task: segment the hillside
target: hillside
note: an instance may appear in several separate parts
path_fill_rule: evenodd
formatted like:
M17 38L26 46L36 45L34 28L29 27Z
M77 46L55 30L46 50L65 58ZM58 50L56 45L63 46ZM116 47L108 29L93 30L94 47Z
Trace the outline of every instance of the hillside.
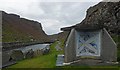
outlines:
M62 28L61 30L65 30L63 31L70 30L72 28L76 27L80 27L86 25L87 24L93 26L91 25L96 25L100 27L105 27L109 32L117 34L120 33L120 2L102 2L98 3L98 4L94 6L89 8L87 11L87 13L85 19L81 22L73 26L69 27Z
M23 18L22 19L19 15L13 14L7 14L6 12L2 11L2 41L5 42L32 42L30 41L45 42L50 41L50 39L49 39L47 34L43 31L41 23L40 23L36 21L30 20Z
M50 40L54 41L57 40L61 41L65 41L69 33L69 31L63 31L65 32L61 32L57 34L49 35Z

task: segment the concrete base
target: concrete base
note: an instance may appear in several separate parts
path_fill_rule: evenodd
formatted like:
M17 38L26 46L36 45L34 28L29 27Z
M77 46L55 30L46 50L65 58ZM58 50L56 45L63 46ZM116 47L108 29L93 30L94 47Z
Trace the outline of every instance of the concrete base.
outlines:
M114 65L118 65L118 62L103 62L102 60L98 59L82 59L75 61L67 63L64 62L64 55L58 55L57 57L56 66L63 66L67 65L76 66L105 66Z
M64 63L63 65L64 61L64 55L58 55L57 57L56 66L64 66Z
M90 59L82 59L77 62L75 62L69 65L73 65L78 66L76 65L81 66L103 66L116 65L119 63L117 62L103 62L102 60Z

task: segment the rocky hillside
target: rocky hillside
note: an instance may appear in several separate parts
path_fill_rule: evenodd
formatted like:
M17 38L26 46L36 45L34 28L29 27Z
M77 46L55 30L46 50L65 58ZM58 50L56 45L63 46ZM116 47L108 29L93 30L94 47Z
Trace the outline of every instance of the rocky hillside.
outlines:
M98 3L98 4L94 6L89 8L87 11L86 17L82 22L70 27L63 28L61 29L65 31L66 30L70 30L71 28L78 27L86 25L84 24L96 25L100 27L105 27L109 32L117 34L120 34L120 2L102 2Z
M49 35L49 38L53 41L60 40L58 41L62 40L62 41L66 40L67 37L69 33L69 31L63 31L65 32L61 32L57 34Z
M29 42L33 41L42 42L47 42L51 40L49 39L47 34L43 31L41 23L40 23L36 21L30 20L23 18L22 19L19 15L13 14L7 14L6 12L2 11L2 41L5 42Z

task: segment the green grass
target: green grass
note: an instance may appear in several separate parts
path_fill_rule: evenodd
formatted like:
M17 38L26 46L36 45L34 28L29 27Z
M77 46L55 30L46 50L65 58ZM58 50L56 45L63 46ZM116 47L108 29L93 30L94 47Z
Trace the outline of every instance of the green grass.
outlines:
M55 67L56 61L56 56L58 53L62 53L61 52L57 52L55 48L53 47L58 43L54 42L56 43L52 44L50 48L51 48L50 53L45 55L36 57L31 59L27 59L20 61L16 64L9 67L7 68L51 68Z
M55 66L56 62L56 58L58 57L55 57L59 54L63 54L64 52L64 50L60 51L56 51L55 47L57 43L56 41L55 43L53 43L50 47L51 51L50 49L50 53L45 55L36 57L29 59L27 59L20 61L16 64L8 67L9 68L60 68L64 69L69 68L79 68L88 70L99 69L104 69L102 70L106 69L110 69L115 70L119 67L117 66L67 66L57 67ZM61 42L61 46L63 49L64 40L59 41ZM120 55L120 50L118 50L118 58ZM119 66L120 68L120 65Z

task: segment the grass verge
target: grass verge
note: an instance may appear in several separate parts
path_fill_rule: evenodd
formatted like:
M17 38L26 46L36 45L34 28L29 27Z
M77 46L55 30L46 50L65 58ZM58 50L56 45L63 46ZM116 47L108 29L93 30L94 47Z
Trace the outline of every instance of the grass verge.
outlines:
M54 47L57 43L56 42L54 43L50 46L50 53L45 55L36 57L31 59L27 59L20 61L16 64L8 67L9 68L54 68L56 63L56 58L57 54L62 53L57 51L56 50Z

